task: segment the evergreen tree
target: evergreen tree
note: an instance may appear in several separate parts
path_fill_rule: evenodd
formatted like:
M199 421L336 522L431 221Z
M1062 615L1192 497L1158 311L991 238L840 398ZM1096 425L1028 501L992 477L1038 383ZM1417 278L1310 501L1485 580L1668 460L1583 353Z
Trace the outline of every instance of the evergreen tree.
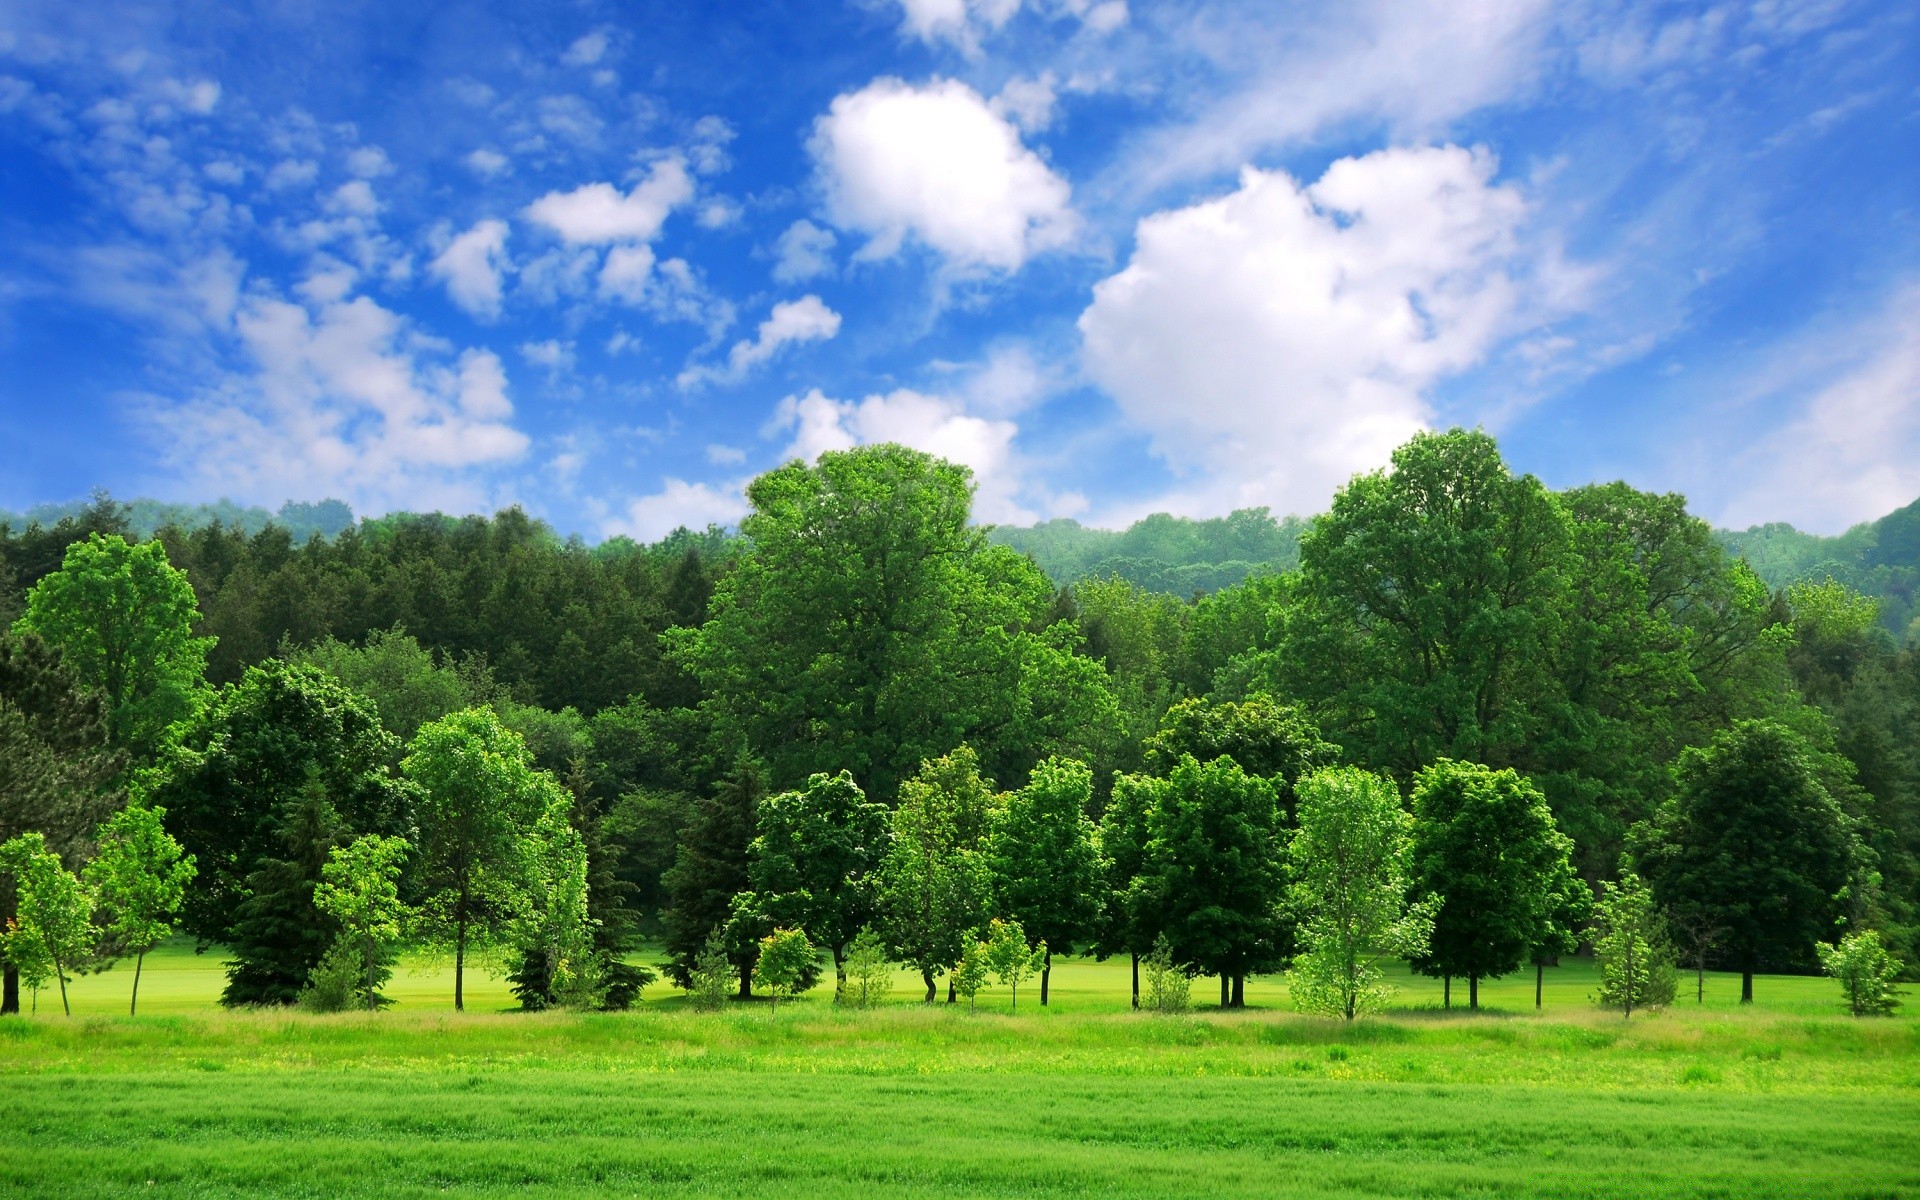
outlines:
M230 956L221 1003L229 1007L295 1004L316 968L339 936L338 925L315 906L314 895L332 851L352 839L352 831L341 819L323 783L317 777L310 780L278 807L267 827L280 852L258 857L241 884L241 898L225 925L225 943Z
M735 935L733 928L733 897L751 889L750 854L759 804L765 793L764 770L756 760L742 756L730 774L694 805L673 866L661 880L670 900L663 917L666 948L672 959L667 969L681 986L687 986L700 951L717 932L723 939L738 976L740 999L750 999L757 942Z

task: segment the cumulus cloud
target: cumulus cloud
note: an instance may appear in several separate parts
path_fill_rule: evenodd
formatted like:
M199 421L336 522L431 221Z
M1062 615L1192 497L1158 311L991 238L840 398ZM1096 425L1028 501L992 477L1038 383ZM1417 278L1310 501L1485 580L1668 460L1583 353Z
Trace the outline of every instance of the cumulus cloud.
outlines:
M738 341L731 349L725 369L690 367L680 375L678 382L685 388L707 381L738 380L753 368L769 360L784 346L795 343L830 339L836 336L841 326L842 317L823 303L817 295L810 294L796 300L776 304L768 318L760 324L755 339Z
M478 473L522 458L530 440L513 425L505 371L496 354L471 348L454 358L414 335L403 318L363 296L346 302L300 305L264 295L247 299L235 317L234 328L252 366L220 388L185 405L151 403L148 412L171 463L215 491L257 501L280 500L289 495L340 495L366 511L409 506L477 507L487 500Z
M508 265L505 246L509 230L504 220L488 219L478 222L466 231L451 239L429 265L429 275L444 284L451 299L470 314L487 319L499 316L503 286L503 277Z
M646 299L655 261L654 251L645 244L615 246L608 254L599 273L599 291L603 297L620 300L632 304L640 304Z
M609 49L609 36L605 30L596 30L580 37L573 42L562 56L562 63L569 66L589 66L599 63Z
M880 259L894 254L909 237L922 242L962 270L1016 271L1031 255L1067 243L1077 226L1068 184L1022 141L1018 130L965 83L940 79L918 88L897 79L883 78L856 92L840 95L817 121L810 144L831 219L840 228L859 231L871 237L860 256Z
M1193 490L1163 503L1187 511L1217 512L1256 503L1301 513L1319 511L1350 474L1384 464L1393 448L1429 420L1425 388L1480 361L1500 339L1544 312L1520 312L1519 234L1527 209L1518 191L1492 182L1496 164L1486 153L1445 147L1389 150L1337 161L1310 187L1279 171L1245 170L1234 193L1142 219L1128 267L1098 284L1080 322L1085 368L1176 470L1196 480Z
M776 244L777 261L771 275L778 282L798 282L830 273L834 265L832 253L836 240L832 232L804 219L796 221L783 232Z
M977 486L974 509L977 520L998 523L1032 523L1038 515L1020 503L1021 479L1013 441L1019 430L1013 422L970 415L959 401L906 389L869 396L858 402L834 400L815 388L805 394L783 398L768 428L768 433L791 433L784 456L812 461L825 451L846 449L863 444L895 442L967 465L973 471Z
M626 241L646 242L656 238L670 213L693 200L694 186L685 163L676 157L656 161L646 178L625 194L607 182L592 183L567 192L552 191L527 207L525 216L573 244L602 244Z
M715 485L670 477L665 479L661 491L632 501L622 514L602 524L606 536L628 536L642 542L658 541L678 528L703 529L709 525L733 525L750 511L744 496L744 481Z

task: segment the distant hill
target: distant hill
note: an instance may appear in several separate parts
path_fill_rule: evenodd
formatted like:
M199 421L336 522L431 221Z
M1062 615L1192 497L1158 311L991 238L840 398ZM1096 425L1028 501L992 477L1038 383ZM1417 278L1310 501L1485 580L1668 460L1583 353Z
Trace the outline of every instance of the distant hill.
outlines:
M1920 639L1915 623L1920 617L1920 500L1872 522L1860 524L1835 537L1804 533L1785 523L1771 523L1736 532L1717 530L1715 536L1729 552L1743 557L1771 587L1782 588L1795 583L1832 578L1881 601L1883 622L1894 636Z
M1147 590L1189 596L1230 587L1256 572L1293 569L1299 561L1299 540L1308 523L1296 516L1276 520L1265 507L1237 510L1226 517L1198 520L1156 513L1120 532L1086 527L1071 519L1058 519L1027 527L996 526L988 530L989 540L1030 554L1055 583L1062 586L1083 578L1117 575Z
M253 534L274 523L286 529L297 543L316 537L333 537L356 523L350 506L334 498L313 503L287 501L276 513L260 506L241 506L225 498L211 504L173 504L145 498L120 503L132 532L145 539L168 524L189 531L217 523ZM80 516L89 506L108 499L103 492L88 500L38 505L21 514L0 510L0 523L19 530L33 524L52 526L63 519Z

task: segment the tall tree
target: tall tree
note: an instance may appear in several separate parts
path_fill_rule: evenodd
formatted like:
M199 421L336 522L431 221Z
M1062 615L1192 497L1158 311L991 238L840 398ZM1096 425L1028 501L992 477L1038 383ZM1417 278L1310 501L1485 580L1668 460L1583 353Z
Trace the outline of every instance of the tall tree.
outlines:
M164 810L133 805L113 815L98 829L96 852L84 868L83 877L104 915L106 940L116 953L137 956L128 1013L137 1014L137 997L145 955L172 933L174 920L196 871L194 860L164 828Z
M991 918L992 875L987 842L999 803L991 782L980 775L977 755L964 744L950 754L926 761L916 775L900 786L900 802L893 815L892 839L882 874L883 909L890 943L898 959L921 972L929 1005L936 999L935 977L958 963L962 951Z
M812 944L828 949L835 965L837 999L846 990L846 950L860 931L879 919L879 875L890 841L889 813L885 807L868 801L848 772L836 775L814 774L801 789L773 795L761 802L757 815L757 834L750 847L749 877L757 911L777 928L804 930Z
M1443 759L1418 774L1413 791L1412 885L1416 892L1442 898L1427 951L1411 960L1415 970L1430 976L1466 976L1470 983L1470 1007L1478 1009L1478 981L1511 973L1551 935L1554 917L1572 887L1571 840L1558 831L1544 796L1517 772Z
M0 633L0 843L28 832L37 832L70 866L79 864L94 828L121 804L125 796L116 783L124 759L109 747L102 700L67 670L59 652L34 635ZM0 993L0 1015L20 1012L20 972L11 959L4 964L4 991ZM9 879L0 879L0 930L15 917L17 896Z
M220 1003L230 1007L294 1004L337 939L338 925L315 905L314 896L332 852L354 836L333 803L326 785L313 777L274 808L266 824L266 843L232 893L237 897L232 911L223 917L228 979Z
M1799 968L1813 964L1817 947L1849 915L1858 896L1863 854L1852 824L1818 777L1806 741L1785 726L1767 721L1741 721L1717 736L1709 747L1687 751L1679 762L1677 795L1660 811L1655 839L1641 849L1639 866L1663 906L1706 920L1724 930L1720 943L1730 965L1742 972L1742 1003L1752 1002L1753 974L1767 968Z
M734 927L733 898L751 889L750 859L759 806L766 793L764 767L749 756L742 756L729 773L694 805L680 841L675 862L661 879L670 901L663 918L666 947L673 960L669 969L680 984L688 987L692 971L709 939L719 935L738 974L740 999L750 999L757 943L748 929Z
M1274 786L1262 776L1250 776L1228 756L1203 764L1184 754L1158 788L1149 815L1144 888L1178 959L1200 972L1220 975L1222 1007L1243 1005L1245 975L1277 969L1283 962L1281 913L1284 844Z
M1300 781L1299 823L1287 846L1292 879L1287 898L1298 920L1300 948L1289 973L1290 992L1298 1008L1351 1020L1382 1005L1391 992L1376 963L1385 956L1412 958L1425 952L1440 899L1430 896L1408 904L1412 823L1391 780L1354 768L1326 768Z
M196 597L185 573L170 565L164 548L158 541L132 545L117 535L97 535L68 547L60 569L33 586L15 630L37 633L61 650L71 670L103 695L112 743L146 755L157 747L164 729L192 712L213 640L192 635L199 613Z
M420 728L402 765L406 776L418 787L419 875L427 897L421 908L434 936L452 947L455 957L455 1008L464 1009L464 965L469 945L497 940L518 903L524 884L522 845L544 813L556 805L564 812L569 798L552 776L537 769L522 737L503 726L491 709L483 707L455 713Z
M1148 818L1163 781L1144 775L1121 775L1116 778L1098 829L1103 881L1103 914L1097 948L1101 955L1127 953L1131 961L1132 1007L1140 1008L1140 962L1161 932L1147 872Z
M1027 785L1008 795L991 834L989 850L999 910L1043 948L1040 1003L1048 1005L1052 954L1072 954L1095 939L1101 915L1102 867L1096 842L1097 832L1088 812L1093 796L1091 771L1084 763L1055 757L1039 764Z

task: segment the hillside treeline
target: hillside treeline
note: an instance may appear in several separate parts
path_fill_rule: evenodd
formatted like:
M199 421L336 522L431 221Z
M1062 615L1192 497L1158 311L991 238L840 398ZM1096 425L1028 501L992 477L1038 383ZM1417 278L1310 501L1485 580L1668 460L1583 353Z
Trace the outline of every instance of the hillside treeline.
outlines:
M1407 902L1439 915L1415 965L1472 982L1573 948L1559 859L1583 892L1644 874L1678 948L1739 971L1812 969L1820 943L1870 929L1911 960L1920 834L1920 653L1896 650L1875 601L1827 581L1773 591L1673 497L1613 484L1556 492L1509 470L1486 435L1457 431L1414 438L1384 471L1355 478L1298 538L1299 563L1187 601L1112 573L1057 589L1034 560L971 526L967 470L893 445L830 454L756 478L740 539L681 533L656 546L567 542L514 510L492 518L391 517L297 545L285 530L167 529L139 544L109 502L52 525L0 531L0 604L14 627L0 679L0 839L35 831L73 867L92 854L97 823L128 800L154 810L198 867L180 918L188 931L231 955L230 1002L291 1002L343 932L316 900L335 855L374 836L427 941L504 956L530 1006L554 1001L574 963L597 961L601 998L628 996L642 979L624 958L641 935L659 936L682 982L718 947L748 987L757 946L775 927L799 926L836 961L864 928L935 985L993 920L1017 920L1036 947L1143 955L1159 943L1177 965L1232 981L1287 965L1302 925L1299 796L1388 796L1387 815L1408 811Z

